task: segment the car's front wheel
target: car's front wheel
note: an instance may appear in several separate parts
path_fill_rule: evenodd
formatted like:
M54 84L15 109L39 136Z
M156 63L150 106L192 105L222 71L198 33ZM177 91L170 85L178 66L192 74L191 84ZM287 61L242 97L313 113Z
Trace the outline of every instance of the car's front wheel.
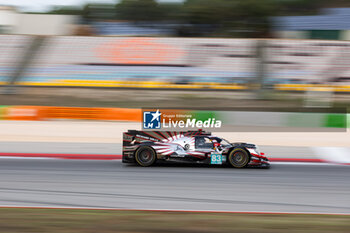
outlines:
M138 164L144 167L146 167L150 166L154 164L156 160L156 153L151 147L147 146L141 146L135 153L135 159Z
M229 153L228 157L228 161L233 167L238 168L242 168L248 165L248 164L250 160L250 156L248 152L245 149L241 148L235 148Z

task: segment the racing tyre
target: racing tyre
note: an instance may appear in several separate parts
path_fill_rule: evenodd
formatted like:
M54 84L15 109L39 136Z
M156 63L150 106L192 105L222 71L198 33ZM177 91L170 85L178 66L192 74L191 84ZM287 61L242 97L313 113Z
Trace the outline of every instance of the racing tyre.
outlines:
M154 164L156 160L156 153L151 147L147 146L141 146L135 153L135 159L137 163L141 166L146 167L150 166Z
M250 161L250 156L248 152L245 149L241 148L236 148L231 151L228 156L228 161L233 167L238 168L242 168L246 166L247 166Z

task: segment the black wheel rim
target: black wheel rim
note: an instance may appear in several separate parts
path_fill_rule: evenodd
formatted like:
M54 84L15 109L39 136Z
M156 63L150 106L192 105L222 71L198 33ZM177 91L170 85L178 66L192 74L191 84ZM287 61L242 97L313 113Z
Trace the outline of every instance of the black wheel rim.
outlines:
M140 162L144 163L148 163L152 161L153 157L153 155L152 151L148 150L144 150L139 153L139 158Z
M237 166L245 166L247 162L247 157L245 153L241 151L240 151L233 153L233 156L231 156L231 160L232 164L236 165Z

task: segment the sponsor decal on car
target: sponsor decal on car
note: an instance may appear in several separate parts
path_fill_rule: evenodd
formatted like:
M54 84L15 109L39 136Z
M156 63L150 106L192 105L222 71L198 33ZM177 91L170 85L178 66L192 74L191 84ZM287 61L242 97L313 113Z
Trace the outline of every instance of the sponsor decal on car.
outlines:
M211 156L211 162L209 163L214 164L222 164L223 160L222 159L222 154L214 153L212 153Z

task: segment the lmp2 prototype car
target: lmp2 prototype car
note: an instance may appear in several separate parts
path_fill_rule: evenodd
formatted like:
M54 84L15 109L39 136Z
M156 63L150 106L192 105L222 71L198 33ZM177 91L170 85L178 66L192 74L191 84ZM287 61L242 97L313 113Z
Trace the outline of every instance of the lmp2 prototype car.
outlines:
M144 131L131 130L123 133L123 154L122 159L123 163L136 163L145 167L153 165L158 160L180 162L191 162L207 164L228 164L236 168L241 168L250 166L263 167L268 168L270 165L268 159L264 156L264 153L260 153L256 145L247 143L230 143L222 138L214 136L209 132L205 132L201 130L195 131L178 132L174 131Z

